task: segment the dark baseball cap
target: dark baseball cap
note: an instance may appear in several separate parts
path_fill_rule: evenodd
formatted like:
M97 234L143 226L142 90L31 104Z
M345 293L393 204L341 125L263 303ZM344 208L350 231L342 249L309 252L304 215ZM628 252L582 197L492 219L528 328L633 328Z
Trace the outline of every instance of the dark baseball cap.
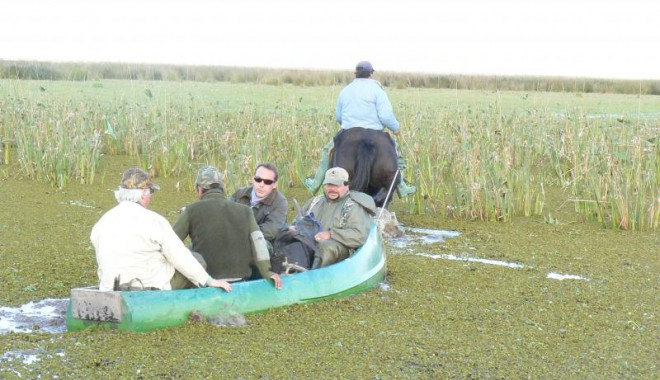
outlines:
M374 72L375 70L373 68L372 64L368 61L361 61L357 63L356 68L356 72Z

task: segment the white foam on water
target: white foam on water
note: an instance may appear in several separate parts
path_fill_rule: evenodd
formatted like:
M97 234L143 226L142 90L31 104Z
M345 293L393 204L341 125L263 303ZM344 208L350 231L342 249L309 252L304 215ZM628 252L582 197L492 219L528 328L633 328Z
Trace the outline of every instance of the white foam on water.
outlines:
M590 281L590 279L586 277L578 275L562 274L554 272L550 272L546 277L546 278L558 280L566 280L570 279L571 280L583 280Z
M457 261L472 262L486 264L491 265L502 266L512 268L523 268L524 264L496 260L479 258L475 258L466 256L459 256L451 254L434 254L418 253L417 255L430 258L437 259L443 259Z
M31 365L42 360L41 357L52 358L56 356L61 358L65 356L64 352L49 353L48 351L36 348L31 349L23 350L14 350L6 351L4 354L0 355L0 378L4 378L2 374L4 372L12 373L20 378L25 374L27 378L41 378L41 376L33 376ZM56 380L59 376L55 375L51 377Z
M69 299L58 299L49 298L36 302L30 302L18 307L10 307L0 306L0 334L5 334L10 332L21 333L43 332L50 333L61 333L66 331L66 310Z
M25 355L23 358L23 363L29 365L41 360L39 358L37 355Z
M448 238L452 238L460 235L461 234L457 231L438 230L415 228L405 228L406 234L401 237L392 239L388 242L391 245L398 248L403 248L417 244L431 244L444 242Z
M383 291L389 291L392 289L391 285L386 282L381 282L376 285L376 289Z
M30 369L22 366L29 366L41 360L38 355L21 351L6 351L0 358L0 362L4 362L11 363L7 366L3 366L3 371L9 371L13 373L19 377L24 377L20 370L27 371L31 371Z

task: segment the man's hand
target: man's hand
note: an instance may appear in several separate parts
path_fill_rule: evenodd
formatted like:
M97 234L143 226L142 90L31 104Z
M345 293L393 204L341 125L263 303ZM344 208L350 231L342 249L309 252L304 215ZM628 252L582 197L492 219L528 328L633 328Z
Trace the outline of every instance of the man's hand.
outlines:
M326 231L322 231L318 233L314 236L315 240L318 242L330 239L331 238L331 234L330 230Z
M281 277L277 274L275 273L270 276L270 277L274 282L275 287L278 291L279 290L282 288L282 282Z
M286 230L282 230L277 238L283 241L287 241L292 239L295 234L296 236L297 231L295 227L296 226L289 226Z
M232 288L230 283L224 280L216 279L211 279L208 283L207 281L207 286L212 287L221 288L225 290L227 292L231 292Z

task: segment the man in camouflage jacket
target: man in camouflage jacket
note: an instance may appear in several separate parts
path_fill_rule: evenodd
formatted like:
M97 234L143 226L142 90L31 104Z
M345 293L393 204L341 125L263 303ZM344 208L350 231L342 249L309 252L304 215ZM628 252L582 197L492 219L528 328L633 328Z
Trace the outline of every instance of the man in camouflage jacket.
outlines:
M315 239L318 245L313 264L312 269L324 267L345 259L356 249L363 245L367 240L372 223L371 218L376 212L376 207L374 201L369 195L359 192L350 190L348 185L349 175L343 168L337 167L328 170L325 175L323 183L324 187L324 195L313 198L304 206L305 214L312 213L315 219L319 221L323 230L315 235Z

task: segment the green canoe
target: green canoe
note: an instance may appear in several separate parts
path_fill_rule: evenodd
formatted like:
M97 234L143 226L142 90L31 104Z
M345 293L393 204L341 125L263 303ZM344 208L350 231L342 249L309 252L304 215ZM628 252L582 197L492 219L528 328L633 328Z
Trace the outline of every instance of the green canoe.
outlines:
M295 274L282 276L283 286L282 290L276 290L271 281L262 280L234 283L232 292L228 293L216 288L202 288L183 290L157 291L98 291L96 287L73 289L67 311L67 331L77 331L92 327L109 328L134 331L145 331L182 325L187 322L192 311L199 312L208 317L255 313L282 306L307 303L354 294L374 287L384 279L386 268L386 259L381 236L377 228L373 225L367 242L348 259L327 267Z

